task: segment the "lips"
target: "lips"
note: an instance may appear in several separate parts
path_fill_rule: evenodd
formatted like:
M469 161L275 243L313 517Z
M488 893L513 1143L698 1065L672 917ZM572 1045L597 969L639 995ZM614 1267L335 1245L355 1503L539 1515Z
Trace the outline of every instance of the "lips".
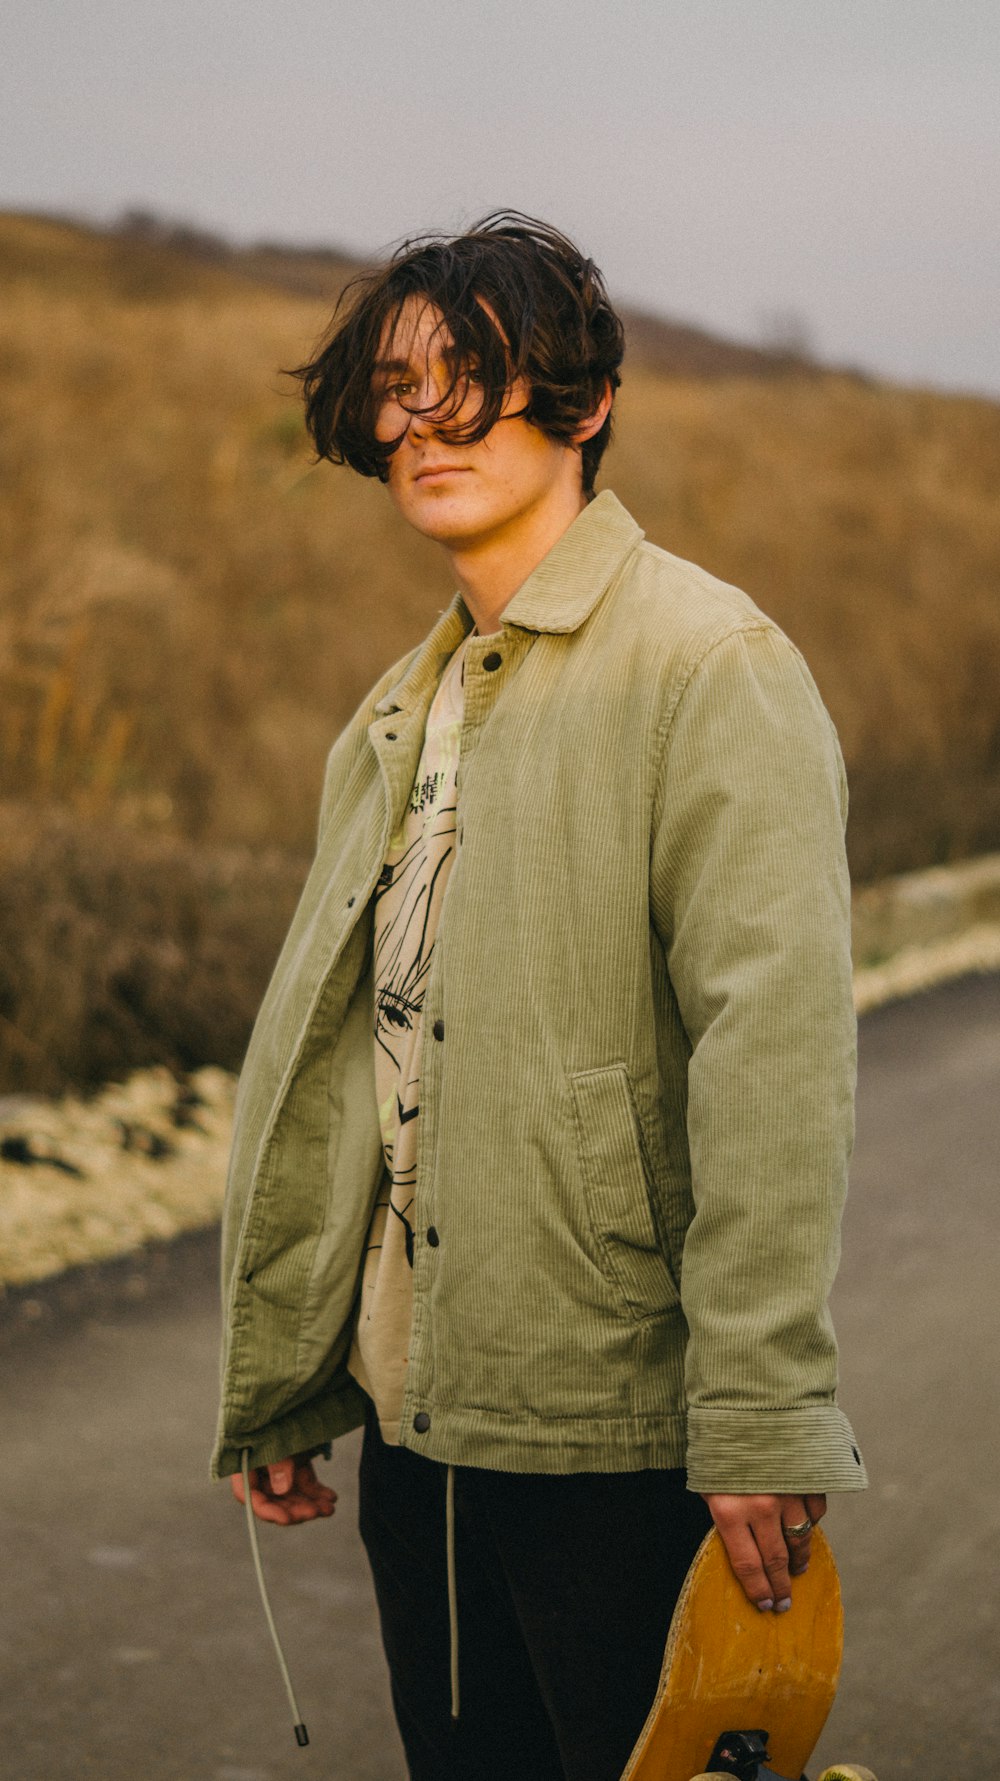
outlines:
M421 481L442 476L460 474L465 473L465 467L448 464L431 464L423 467L415 473L414 481Z

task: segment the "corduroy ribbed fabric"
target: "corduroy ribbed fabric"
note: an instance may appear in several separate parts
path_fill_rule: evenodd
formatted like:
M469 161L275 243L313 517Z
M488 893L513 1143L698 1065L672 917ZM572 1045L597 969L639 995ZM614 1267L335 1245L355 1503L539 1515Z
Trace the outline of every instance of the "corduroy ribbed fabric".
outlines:
M426 991L414 1254L414 1321L400 1442L441 1462L527 1472L612 1471L683 1465L699 1491L819 1491L862 1487L865 1469L835 1397L836 1349L827 1311L852 1137L855 1045L844 827L847 792L835 733L799 653L745 595L651 545L607 491L583 512L506 607L500 637L468 640L460 772L461 838ZM331 751L317 857L255 1028L240 1086L224 1233L227 1340L215 1473L234 1471L247 1444L257 1465L315 1445L361 1422L363 1398L344 1366L363 1248L381 1161L371 1048L371 896L418 757L428 708L444 664L472 624L458 596L422 646L383 679Z

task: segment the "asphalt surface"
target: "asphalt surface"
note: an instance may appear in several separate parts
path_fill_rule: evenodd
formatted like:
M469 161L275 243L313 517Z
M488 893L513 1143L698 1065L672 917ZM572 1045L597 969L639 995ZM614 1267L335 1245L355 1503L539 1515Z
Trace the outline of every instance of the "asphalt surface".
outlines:
M189 1245L174 1275L134 1287L145 1296L106 1307L39 1300L37 1322L7 1328L0 1351L0 1776L18 1781L403 1781L371 1598L354 1516L354 1441L340 1443L328 1474L342 1496L334 1521L290 1530L262 1530L265 1563L312 1744L297 1750L256 1598L241 1516L225 1488L205 1482L215 1408L217 1323L212 1245ZM834 1500L827 1524L841 1564L847 1613L847 1652L840 1695L811 1772L836 1758L867 1762L882 1780L985 1781L1000 1774L1000 1672L996 1649L998 1523L996 1192L1000 1167L1000 978L968 979L867 1016L862 1023L859 1134L835 1312L843 1353L842 1399L863 1444L873 1484L867 1495Z

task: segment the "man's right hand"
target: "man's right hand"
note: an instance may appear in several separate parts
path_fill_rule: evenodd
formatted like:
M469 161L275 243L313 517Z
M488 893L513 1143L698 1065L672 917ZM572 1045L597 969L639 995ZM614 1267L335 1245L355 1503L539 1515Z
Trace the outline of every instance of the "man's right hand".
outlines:
M311 1460L300 1454L249 1471L251 1508L258 1519L284 1526L331 1516L337 1499L336 1491L317 1479ZM241 1505L245 1500L242 1473L232 1474L230 1481L233 1494Z

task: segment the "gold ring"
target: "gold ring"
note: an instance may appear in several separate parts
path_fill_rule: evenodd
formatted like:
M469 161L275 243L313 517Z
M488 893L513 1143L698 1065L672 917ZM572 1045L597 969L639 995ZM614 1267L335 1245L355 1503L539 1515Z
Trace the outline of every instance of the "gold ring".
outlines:
M783 1526L783 1531L785 1538L795 1540L804 1538L811 1532L813 1525L811 1519L807 1518L799 1524Z

